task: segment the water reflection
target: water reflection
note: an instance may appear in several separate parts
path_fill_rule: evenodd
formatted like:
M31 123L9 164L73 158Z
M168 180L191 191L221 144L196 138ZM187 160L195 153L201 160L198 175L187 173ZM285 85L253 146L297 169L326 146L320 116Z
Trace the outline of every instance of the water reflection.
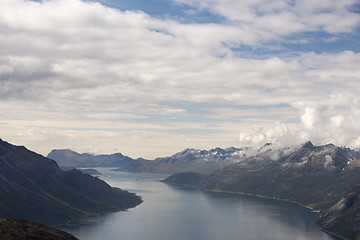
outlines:
M172 186L156 181L163 178L167 175L145 174L134 174L110 171L109 169L97 169L104 174L99 176L113 186L117 186L137 193L143 197L144 203L137 207L124 212L118 212L91 218L83 219L61 228L84 240L113 240L117 239L134 240L146 239L151 240L197 240L201 239L212 240L218 240L222 239L229 240L235 239L254 240L329 240L334 239L318 229L314 223L317 216L309 210L294 204L286 202L241 195L212 192L206 192L196 189Z

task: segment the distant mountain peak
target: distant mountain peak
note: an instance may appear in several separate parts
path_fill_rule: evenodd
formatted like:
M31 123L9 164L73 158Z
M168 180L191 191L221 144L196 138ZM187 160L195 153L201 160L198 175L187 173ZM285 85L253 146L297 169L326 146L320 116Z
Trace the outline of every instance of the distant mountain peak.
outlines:
M270 146L272 146L272 143L266 143L261 147L260 148L258 151L258 152L262 152L271 150Z
M120 153L116 153L108 155L107 154L95 155L96 154L83 153L81 154L69 149L55 149L50 152L47 157L54 160L62 167L121 167L129 164L134 161L133 159Z
M187 148L169 157L158 158L154 160L159 163L173 164L198 163L207 163L230 162L235 162L245 157L250 150L248 147L244 148L238 148L232 147L224 149L219 147L208 150L204 150L194 149Z
M308 141L302 145L303 148L307 148L310 149L314 147L314 146L311 141Z

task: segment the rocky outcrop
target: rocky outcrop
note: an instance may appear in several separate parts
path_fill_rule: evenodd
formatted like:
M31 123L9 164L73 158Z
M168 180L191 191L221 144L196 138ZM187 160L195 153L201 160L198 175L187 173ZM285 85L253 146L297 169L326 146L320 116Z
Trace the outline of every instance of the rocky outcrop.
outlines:
M338 202L322 215L318 222L319 226L325 230L331 232L335 233L341 236L345 236L349 239L359 239L360 235L360 185L355 190L348 193Z

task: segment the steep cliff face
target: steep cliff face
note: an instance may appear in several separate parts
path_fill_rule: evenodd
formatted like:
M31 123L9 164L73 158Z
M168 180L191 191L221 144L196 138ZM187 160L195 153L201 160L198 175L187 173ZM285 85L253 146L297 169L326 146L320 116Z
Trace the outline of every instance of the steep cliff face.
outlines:
M124 210L128 208L134 207L142 202L141 198L134 194L111 187L102 180L76 170L66 171L62 171L54 161L28 150L24 147L15 146L0 140L0 193L0 216L14 218L29 220L50 225L63 223L71 219L81 217L113 211Z
M210 174L204 175L193 173L179 173L166 178L165 182L175 184L199 187L208 190L218 190L260 195L294 201L320 211L322 216L318 223L320 227L327 231L332 232L350 239L360 239L360 217L359 190L357 186L360 182L360 160L355 152L329 144L321 146L313 146L310 142L295 148L271 150L271 145L265 146L256 154L236 163L231 164Z
M39 224L32 222L23 220L0 218L0 239L7 240L79 240L71 235L65 232Z
M349 239L360 239L360 186L357 186L355 189L347 194L338 202L322 215L318 222L319 226L325 230L335 233L341 236L345 236Z

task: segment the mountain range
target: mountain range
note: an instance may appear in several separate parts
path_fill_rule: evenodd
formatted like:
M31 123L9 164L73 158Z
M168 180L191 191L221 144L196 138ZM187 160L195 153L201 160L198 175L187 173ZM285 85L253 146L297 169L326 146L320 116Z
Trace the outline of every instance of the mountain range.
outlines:
M188 148L169 157L156 158L155 160L148 160L141 158L133 159L120 153L96 155L92 154L84 153L81 154L69 149L64 149L52 150L47 157L56 161L62 169L68 169L75 168L98 167L115 167L117 171L135 172L144 173L174 173L187 171L206 172L211 172L225 166L230 163L239 161L245 157L253 150L247 147L241 148L230 147L225 149L220 148L216 148L208 150L192 149Z
M54 160L58 163L60 167L71 168L80 167L78 168L93 167L121 167L129 164L134 161L133 159L120 153L116 153L107 155L105 154L97 155L86 153L80 154L76 152L69 149L54 149L46 156L49 158Z
M55 161L31 151L22 146L16 146L0 140L0 216L10 218L24 219L48 225L53 225L64 223L69 220L76 218L116 211L123 210L134 207L142 202L141 198L132 193L116 188L111 187L103 181L74 169L69 171L65 171L61 170Z
M164 182L172 184L195 187L211 191L223 191L261 196L295 202L313 209L319 211L320 217L317 223L322 230L352 240L360 240L360 151L354 150L329 144L315 147L310 141L300 146L283 148L276 148L268 143L258 150L247 148L215 148L210 150L186 149L169 157L158 158L154 160L138 159L131 159L116 170L121 171L134 172L173 173ZM77 162L68 155L67 162ZM97 155L92 155L92 159L96 159ZM99 166L94 160L94 167ZM88 156L87 154L74 154L79 155ZM102 159L107 158L103 154ZM108 161L105 165L109 166Z
M169 176L164 182L171 184L191 186L211 191L222 191L248 194L296 202L320 212L320 218L317 223L325 231L353 240L360 240L360 163L359 152L346 148L339 147L332 144L320 146L315 146L310 142L298 147L277 149L272 149L272 145L266 145L254 154L232 163L209 174L195 172L179 173Z
M190 149L188 148L169 157L157 158L153 160L138 159L129 164L117 169L117 171L159 173L176 173L188 171L192 171L205 173L209 173L226 166L227 165L234 162L240 161L246 157L252 150L251 148L239 148L231 147L226 149L216 148L208 150Z

